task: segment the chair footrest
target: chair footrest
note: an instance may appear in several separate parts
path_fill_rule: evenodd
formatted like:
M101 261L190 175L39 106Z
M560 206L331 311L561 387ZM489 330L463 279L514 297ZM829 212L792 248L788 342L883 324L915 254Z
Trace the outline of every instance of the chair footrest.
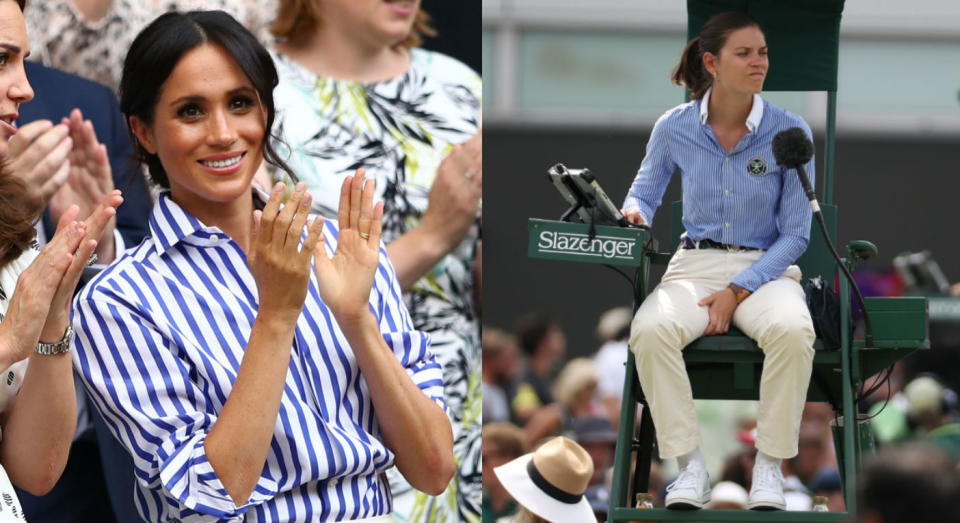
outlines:
M644 521L723 522L767 522L772 523L805 522L814 523L841 522L848 521L849 514L845 512L835 512L821 513L805 511L761 511L739 510L707 510L683 511L679 510L618 508L613 510L612 517L607 521L621 522Z

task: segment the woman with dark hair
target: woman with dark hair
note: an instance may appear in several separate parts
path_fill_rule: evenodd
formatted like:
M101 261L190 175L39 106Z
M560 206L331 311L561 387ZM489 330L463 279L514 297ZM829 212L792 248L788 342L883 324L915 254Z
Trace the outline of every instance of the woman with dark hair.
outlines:
M133 495L146 521L392 521L390 489L382 473L394 464L416 488L440 493L453 473L452 434L444 411L441 370L429 350L429 337L413 329L401 299L396 275L380 245L382 205L373 206L373 181L365 182L362 168L340 187L338 221L308 218L312 196L298 183L283 206L285 185L278 183L267 196L250 185L262 160L278 163L268 140L277 77L269 54L246 29L222 11L161 15L134 40L125 62L120 101L153 180L164 188L150 218L151 235L99 275L76 297L77 366L88 391L114 433L132 455L138 480Z
M780 460L797 455L799 426L812 367L814 332L801 285L799 267L792 265L807 247L812 213L798 178L774 162L771 143L777 132L799 126L810 136L809 126L800 117L764 101L759 95L769 64L764 34L757 22L744 13L730 12L712 16L687 46L672 79L690 90L692 101L667 111L655 124L643 161L626 199L623 213L632 223L649 224L675 169L682 175L684 236L662 279L639 308L632 323L630 347L636 357L637 372L656 427L660 457L678 457L681 472L666 494L667 508L700 508L710 500L709 481L700 448L700 437L689 380L680 351L697 337L726 333L731 323L756 341L765 354L761 383L756 446L758 450L749 499L750 509L785 509ZM814 160L805 165L812 178Z
M0 165L0 377L0 423L2 430L0 441L0 496L3 500L0 521L24 521L13 485L36 495L42 495L51 489L63 472L76 424L76 401L69 353L73 337L69 322L70 300L85 265L97 246L97 241L122 199L117 191L112 191L84 222L77 221L80 209L75 205L67 207L59 221L57 231L40 252L36 249L34 224L40 211L28 201L23 183L9 172L9 165ZM20 105L33 99L33 91L26 78L23 61L29 50L22 10L24 1L0 0L0 39L3 43L3 65L0 70L0 160L9 161L11 147L8 142L18 131L14 125Z
M472 290L479 285L479 216L482 176L480 118L481 78L458 60L418 47L424 37L434 34L419 1L390 2L381 0L328 1L281 0L271 30L278 38L276 60L280 81L276 93L278 116L275 130L284 143L278 149L313 195L316 208L329 218L336 214L336 187L359 166L378 182L375 199L384 203L384 239L416 328L430 332L433 350L444 370L445 394L454 431L458 471L448 491L435 499L412 491L397 474L390 474L397 516L415 521L477 521L481 502L480 438L481 414L479 315Z

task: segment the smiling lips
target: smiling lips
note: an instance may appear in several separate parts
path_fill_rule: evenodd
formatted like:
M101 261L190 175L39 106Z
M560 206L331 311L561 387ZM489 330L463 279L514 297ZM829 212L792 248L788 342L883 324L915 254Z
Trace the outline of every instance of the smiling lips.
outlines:
M218 174L232 174L238 171L247 152L231 152L210 156L196 161L208 170Z
M9 114L4 116L0 117L0 125L11 137L17 132L17 128L15 122L18 115L14 114Z

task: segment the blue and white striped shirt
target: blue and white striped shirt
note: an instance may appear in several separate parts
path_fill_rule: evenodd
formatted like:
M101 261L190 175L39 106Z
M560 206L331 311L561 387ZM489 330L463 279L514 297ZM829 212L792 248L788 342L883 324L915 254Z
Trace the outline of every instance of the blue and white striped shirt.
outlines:
M384 471L393 464L394 455L384 446L368 389L352 351L330 312L320 299L315 275L311 274L306 303L298 321L281 404L265 466L248 502L237 507L205 456L204 442L231 392L258 309L258 292L243 251L218 228L206 226L162 193L150 217L151 236L117 260L81 291L76 299L73 325L77 333L74 360L83 382L112 431L133 456L137 481L132 494L143 517L150 522L249 521L253 522L324 521L365 518L392 512L392 502ZM412 329L394 270L382 248L369 306L378 320L384 339L422 392L444 408L441 368L429 351L429 336ZM335 220L325 221L324 240L329 255L335 250L338 230Z
M709 239L718 242L759 248L767 250L752 266L735 276L731 282L751 291L781 275L805 250L809 239L812 211L796 173L775 164L771 143L777 132L793 127L801 127L812 140L810 128L802 118L766 102L758 95L754 96L753 106L746 123L749 131L729 154L722 148L707 121L709 90L705 96L669 110L657 120L648 143L644 159L624 203L625 210L637 209L649 225L675 169L680 168L683 199L683 223L688 237L695 240ZM814 158L804 166L814 184Z

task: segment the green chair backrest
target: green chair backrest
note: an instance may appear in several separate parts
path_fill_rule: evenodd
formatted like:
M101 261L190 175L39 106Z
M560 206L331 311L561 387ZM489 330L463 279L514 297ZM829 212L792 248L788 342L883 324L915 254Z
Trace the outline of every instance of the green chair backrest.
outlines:
M805 283L807 278L819 275L833 287L836 274L838 270L822 232L815 219L812 219L809 243L807 249L796 263L801 269ZM678 247L681 235L685 230L682 221L682 201L674 201L671 207L672 216L671 239L672 250L675 251ZM837 209L836 205L820 204L827 230L834 245L837 245Z

